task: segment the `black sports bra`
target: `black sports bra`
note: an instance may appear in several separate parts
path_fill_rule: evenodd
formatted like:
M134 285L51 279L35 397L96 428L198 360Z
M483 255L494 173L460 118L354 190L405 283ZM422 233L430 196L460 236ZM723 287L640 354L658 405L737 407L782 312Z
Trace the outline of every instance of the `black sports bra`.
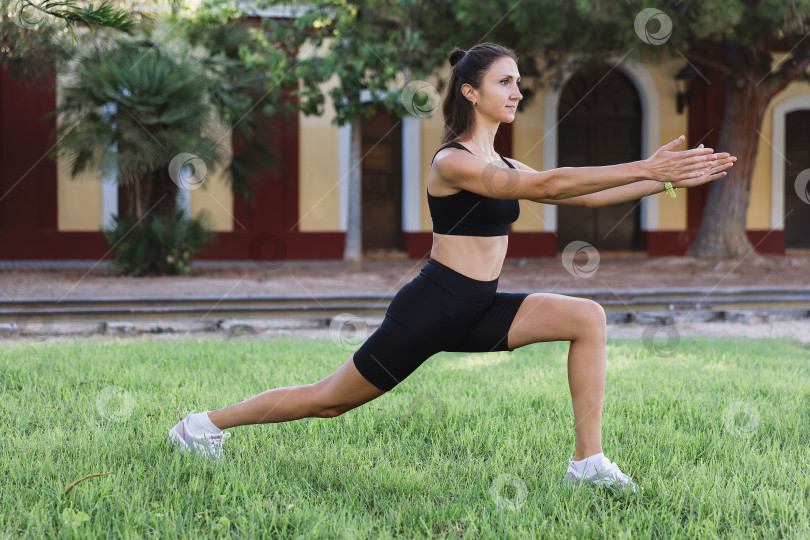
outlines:
M520 211L518 200L511 200L491 198L462 189L460 192L446 196L433 196L428 191L427 196L429 209L433 223L433 232L441 234L468 236L496 236L509 235L509 225L518 219ZM458 148L473 153L459 143L451 142L439 148L433 158L441 150L448 147ZM502 160L511 168L516 168L501 156Z

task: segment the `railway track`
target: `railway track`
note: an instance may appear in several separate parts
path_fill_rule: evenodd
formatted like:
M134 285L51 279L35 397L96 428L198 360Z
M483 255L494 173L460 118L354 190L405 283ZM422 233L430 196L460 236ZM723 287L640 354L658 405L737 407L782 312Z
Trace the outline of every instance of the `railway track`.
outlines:
M0 300L0 323L24 324L30 320L37 319L51 324L124 321L173 320L216 321L228 319L330 319L340 314L349 313L357 317L382 317L394 296L360 295L326 295L320 296L188 297L184 298L164 297L128 298L12 299ZM557 293L595 300L603 306L610 320L615 321L664 316L720 319L747 312L788 314L793 317L810 317L810 286L797 287L723 288L706 289L694 288L615 290L553 291Z

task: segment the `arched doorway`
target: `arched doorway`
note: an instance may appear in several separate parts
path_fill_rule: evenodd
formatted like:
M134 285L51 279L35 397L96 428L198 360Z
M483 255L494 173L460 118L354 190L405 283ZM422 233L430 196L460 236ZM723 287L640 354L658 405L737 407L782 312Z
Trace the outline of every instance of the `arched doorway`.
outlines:
M402 122L396 115L379 106L371 117L362 119L362 208L361 212L362 226L362 243L364 253L373 256L406 256L404 249L404 236L402 230Z
M796 180L800 173L806 169L810 168L810 110L805 109L791 112L785 115L785 140L784 159L785 163L784 186L784 215L785 249L810 249L810 205L800 197L796 190ZM805 192L810 190L810 185L804 185ZM808 193L803 195L807 199Z
M617 70L606 67L597 71L572 75L563 88L558 107L558 167L600 166L641 160L642 114L641 99L632 81ZM586 241L601 250L639 250L641 246L641 213L639 200L600 208L590 208L561 205L557 206L557 248L560 252L571 242L577 240Z

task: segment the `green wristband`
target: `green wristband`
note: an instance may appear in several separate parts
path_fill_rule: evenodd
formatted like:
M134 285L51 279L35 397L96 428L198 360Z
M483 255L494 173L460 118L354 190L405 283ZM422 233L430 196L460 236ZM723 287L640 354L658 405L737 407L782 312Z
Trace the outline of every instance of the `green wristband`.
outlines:
M676 197L675 190L672 185L671 182L665 182L664 185L666 189L666 190L671 198L675 198Z

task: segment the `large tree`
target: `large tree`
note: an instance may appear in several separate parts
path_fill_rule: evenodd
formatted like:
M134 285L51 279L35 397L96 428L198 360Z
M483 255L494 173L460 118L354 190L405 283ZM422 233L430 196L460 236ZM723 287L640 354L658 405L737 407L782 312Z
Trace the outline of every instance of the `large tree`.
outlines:
M687 36L690 47L686 57L695 63L718 68L725 76L725 107L717 147L739 157L734 169L726 178L712 183L697 237L688 250L688 254L703 257L743 257L753 250L745 233L746 213L765 111L772 99L790 83L797 80L810 81L807 69L810 62L810 39L806 39L810 30L810 0L788 1L728 1L722 2L702 2L690 7L699 23L688 25L691 35ZM777 44L789 54L779 65L774 66L774 50ZM696 50L715 51L707 55L697 54ZM700 30L707 27L713 30Z

